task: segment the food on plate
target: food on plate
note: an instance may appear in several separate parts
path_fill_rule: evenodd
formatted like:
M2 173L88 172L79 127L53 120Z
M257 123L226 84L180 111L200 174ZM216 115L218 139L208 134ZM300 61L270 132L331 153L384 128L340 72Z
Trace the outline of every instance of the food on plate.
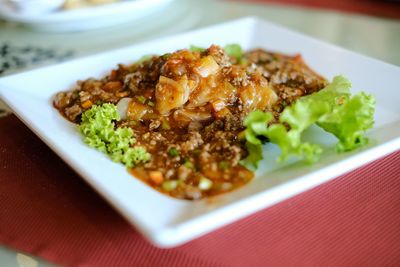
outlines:
M64 9L73 9L91 6L96 5L108 4L111 3L118 2L121 0L65 0L63 6Z
M114 161L124 163L133 175L161 192L177 198L194 200L230 191L247 183L254 177L254 172L262 158L262 145L267 142L277 144L282 152L280 161L292 156L303 158L308 162L316 161L323 148L317 145L301 141L301 133L314 123L339 139L337 151L347 151L367 143L363 133L373 125L374 99L363 92L351 97L349 80L341 76L336 77L331 83L308 67L300 55L290 56L258 49L244 53L239 45L229 45L224 48L214 45L206 49L195 46L159 56L146 57L130 65L120 65L103 78L79 81L73 89L58 93L54 99L54 105L66 119L77 124L86 144L108 154Z

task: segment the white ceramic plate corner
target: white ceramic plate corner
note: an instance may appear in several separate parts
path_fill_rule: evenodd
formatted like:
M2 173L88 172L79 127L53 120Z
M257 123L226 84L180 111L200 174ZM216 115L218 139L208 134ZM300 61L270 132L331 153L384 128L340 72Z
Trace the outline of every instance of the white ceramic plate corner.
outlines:
M400 96L397 92L400 81L400 68L386 63L351 52L255 18L245 18L198 30L169 37L55 65L0 79L0 96L13 110L17 116L86 181L154 244L161 247L172 247L186 242L236 220L330 180L346 172L400 148ZM212 44L224 45L230 43L239 43L245 49L259 47L294 54L300 52L311 67L329 79L338 74L345 74L353 83L354 91L363 90L373 94L377 98L376 125L368 134L371 140L370 145L360 150L338 155L332 152L324 153L320 162L312 166L307 166L298 162L278 164L272 160L267 160L256 174L256 178L250 183L236 191L207 200L192 202L173 199L159 193L131 176L122 165L116 164L100 153L84 145L74 125L63 119L51 104L51 98L57 91L70 88L76 80L92 77L100 77L119 63L128 63L139 59L142 55L169 52L192 45L205 46ZM309 134L325 146L333 148L334 140L314 129ZM279 153L273 146L266 145L265 152L272 158Z

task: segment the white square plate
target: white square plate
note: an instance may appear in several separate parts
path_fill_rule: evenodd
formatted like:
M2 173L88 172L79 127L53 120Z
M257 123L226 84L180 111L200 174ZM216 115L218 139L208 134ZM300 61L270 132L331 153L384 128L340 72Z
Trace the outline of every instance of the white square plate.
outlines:
M169 247L179 245L217 228L318 185L348 171L400 148L400 100L398 91L400 82L400 68L342 49L254 18L246 18L170 37L96 55L0 79L0 94L21 120L29 127L52 149L120 212L130 222L158 247ZM292 161L285 164L278 164L273 160L279 152L273 145L265 145L265 151L267 160L256 174L256 179L238 190L211 199L193 202L173 199L158 192L130 175L122 165L114 163L100 152L90 148L83 143L75 125L67 121L52 107L51 98L57 92L72 87L77 80L92 77L100 77L120 63L130 63L147 54L160 54L195 45L206 47L213 43L221 45L238 42L246 50L259 47L291 54L301 53L311 67L329 79L338 74L343 74L353 82L353 93L362 90L373 94L377 98L376 122L375 127L367 133L371 140L369 145L363 149L338 155L333 152L335 140L328 135L315 129L311 130L308 137L331 149L323 155L320 162L311 166Z

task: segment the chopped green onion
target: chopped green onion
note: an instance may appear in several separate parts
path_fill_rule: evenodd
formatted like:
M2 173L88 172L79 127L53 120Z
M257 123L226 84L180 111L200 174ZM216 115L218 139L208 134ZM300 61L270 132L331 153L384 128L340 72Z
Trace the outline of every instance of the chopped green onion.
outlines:
M154 105L156 104L152 101L148 101L148 103L147 104L152 107L156 106Z
M195 149L192 153L197 156L201 154L201 150L199 149Z
M218 167L222 170L226 170L230 168L230 166L229 162L225 161L222 161L218 163Z
M143 104L146 102L146 98L143 96L138 96L136 97L139 102Z
M190 169L194 169L194 165L190 160L190 159L186 157L184 160L183 166L184 166Z
M178 185L178 181L174 180L171 180L163 182L162 187L163 190L167 191L171 191L175 189Z
M129 120L128 123L129 126L133 126L137 125L137 122L133 120Z
M171 128L168 122L169 121L163 120L162 119L162 123L161 128L164 130L170 130Z
M169 156L174 157L180 156L179 155L179 151L174 147L173 147L169 149L168 152Z
M204 177L201 177L198 185L198 188L202 190L208 190L212 187L213 183L212 181Z
M173 54L169 53L167 53L161 56L162 58L162 59L166 60Z

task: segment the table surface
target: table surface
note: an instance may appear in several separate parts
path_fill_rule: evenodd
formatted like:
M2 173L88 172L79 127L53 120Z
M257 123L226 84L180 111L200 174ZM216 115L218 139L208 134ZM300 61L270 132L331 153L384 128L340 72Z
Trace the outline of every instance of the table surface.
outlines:
M50 33L35 31L12 23L0 22L0 46L4 44L21 47L29 46L50 50L61 55L66 55L70 58L79 57L133 44L138 42L193 29L245 16L256 16L340 46L400 66L400 20L388 19L322 10L277 5L273 4L255 4L224 1L191 1L177 0L166 8L170 9L169 16L152 15L158 19L148 18L151 22L139 28L135 22L107 28L85 32L67 33ZM39 259L19 253L11 249L0 246L0 266L54 266ZM6 75L55 62L53 57L35 64L31 64L23 68L14 68L8 70L2 74ZM0 101L0 108L4 105ZM135 33L130 29L135 28ZM103 36L107 36L106 40Z

